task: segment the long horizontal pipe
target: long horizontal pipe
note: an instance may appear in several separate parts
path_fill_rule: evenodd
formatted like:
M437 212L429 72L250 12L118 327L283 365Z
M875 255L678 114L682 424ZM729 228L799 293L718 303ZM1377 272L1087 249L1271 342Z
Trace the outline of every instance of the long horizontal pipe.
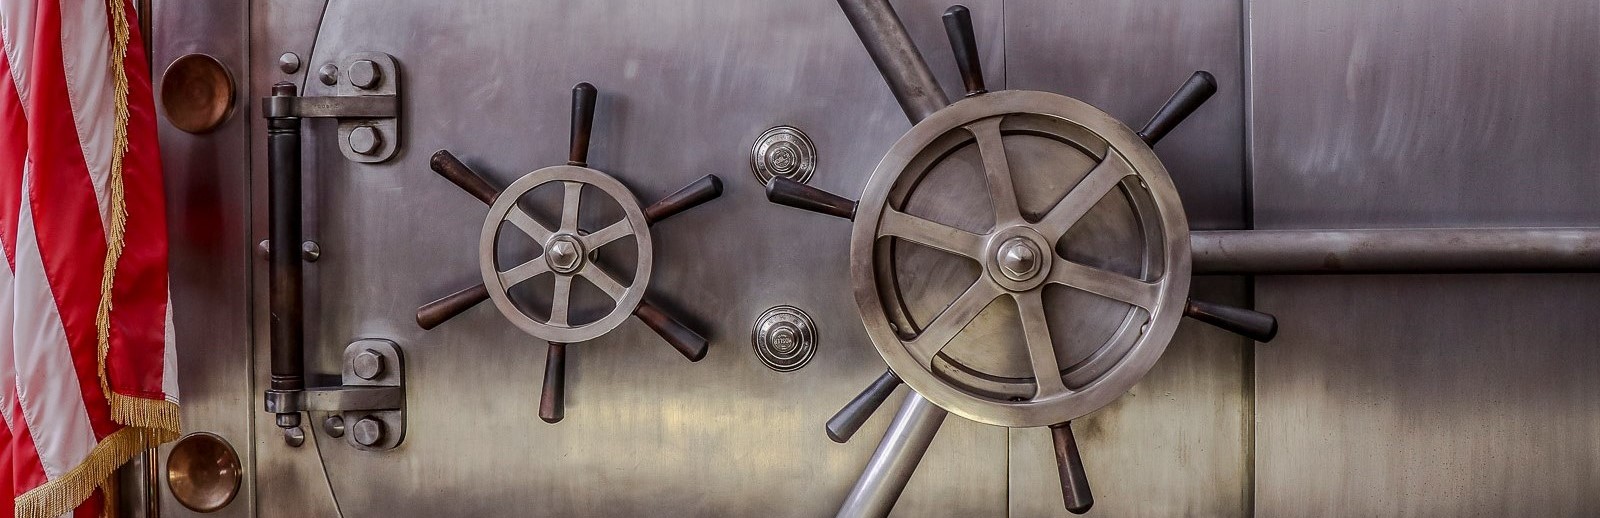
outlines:
M1443 228L1419 229L1192 231L1193 273L1198 274L1341 274L1368 273L1433 273L1600 272L1600 228Z

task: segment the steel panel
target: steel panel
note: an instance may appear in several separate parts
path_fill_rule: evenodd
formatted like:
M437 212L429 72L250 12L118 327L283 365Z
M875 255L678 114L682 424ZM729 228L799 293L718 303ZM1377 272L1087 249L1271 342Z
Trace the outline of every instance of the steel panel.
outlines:
M1590 489L1596 485L1597 393L1596 356L1584 338L1594 335L1596 277L1585 275L1537 276L1461 275L1330 278L1284 277L1259 279L1256 294L1258 308L1279 315L1284 333L1272 345L1258 347L1257 509L1263 514L1422 515L1595 515L1600 508ZM1600 94L1593 87L1600 74L1594 51L1600 44L1600 5L1584 0L1547 0L1501 4L1457 0L1259 1L1250 2L1252 162L1258 228L1595 225L1600 218L1592 169L1600 159Z
M1051 91L1079 98L1115 116L1138 129L1194 70L1208 70L1218 78L1219 92L1155 149L1172 175L1193 228L1238 228L1244 225L1244 161L1239 2L1224 0L1184 2L1027 1L1006 2L1006 57L1009 87ZM1250 395L1245 373L1249 341L1205 326L1186 321L1157 365L1126 396L1074 424L1096 503L1091 515L1128 516L1236 516L1248 514L1249 469L1247 411ZM1011 516L1066 516L1047 429L1013 429L1010 454ZM1243 282L1236 278L1196 279L1195 295L1224 302L1247 303Z
M531 6L511 1L467 3L348 1L329 4L307 70L353 51L389 52L402 63L404 148L394 160L378 165L348 164L331 144L332 123L307 122L306 140L316 159L307 163L307 229L322 245L322 259L307 268L310 370L334 373L342 343L364 336L394 339L408 355L407 437L399 449L386 453L358 452L318 432L322 462L342 512L351 515L729 515L814 516L833 512L869 455L888 418L876 417L850 445L833 445L821 431L827 417L883 369L848 301L846 265L848 226L768 204L748 167L747 148L763 128L782 123L797 125L814 138L823 158L813 184L839 192L859 192L873 164L908 125L835 4L759 4L731 1L694 3L564 2ZM533 169L561 162L566 144L568 90L580 80L600 88L590 166L615 174L647 203L710 171L726 180L724 197L654 228L657 258L651 297L713 340L707 359L691 365L646 328L631 320L607 336L568 348L567 418L556 426L534 416L545 348L484 305L426 333L411 321L416 306L476 281L476 238L486 209L426 169L427 156L447 148L502 186ZM946 427L896 512L905 515L996 515L1005 509L1005 430L965 423ZM809 311L821 329L821 348L811 365L790 374L767 370L749 348L749 328L761 310L785 302ZM319 454L310 446L273 451L281 470L258 474L262 486L305 487L315 473L286 471ZM940 3L901 2L911 32L929 49L943 46ZM999 10L980 3L978 23L986 48L999 49ZM946 85L960 84L947 54L929 53ZM257 419L263 443L279 443L267 413ZM303 514L303 510L263 502L261 516ZM306 83L306 96L331 92L315 80ZM994 58L990 78L1003 85L1002 61Z
M252 391L249 332L249 260L248 136L251 125L248 42L249 10L234 3L177 4L158 0L148 14L156 27L190 27L185 31L157 30L150 35L152 72L158 100L161 74L173 60L190 53L210 54L229 68L235 83L234 112L210 134L194 135L175 129L164 116L157 117L167 194L170 280L183 427L185 431L206 430L227 439L244 463L253 457L253 402L258 396ZM233 517L252 516L254 491L248 477L234 503L214 516ZM164 468L159 479L162 510L176 514L185 511L167 491ZM160 449L158 462L164 467L170 447Z

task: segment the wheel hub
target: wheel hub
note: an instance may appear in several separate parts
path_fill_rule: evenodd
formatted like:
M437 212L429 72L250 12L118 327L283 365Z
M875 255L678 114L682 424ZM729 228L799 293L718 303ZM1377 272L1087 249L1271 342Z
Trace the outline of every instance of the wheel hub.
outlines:
M989 239L988 252L985 257L985 269L993 280L1006 289L1014 292L1030 290L1039 286L1046 279L1051 261L1050 248L1046 239L1036 231L1025 226L1014 226L997 233Z
M545 255L547 263L554 272L565 275L574 273L583 267L585 254L583 246L576 236L568 234L557 234L546 245L547 252Z

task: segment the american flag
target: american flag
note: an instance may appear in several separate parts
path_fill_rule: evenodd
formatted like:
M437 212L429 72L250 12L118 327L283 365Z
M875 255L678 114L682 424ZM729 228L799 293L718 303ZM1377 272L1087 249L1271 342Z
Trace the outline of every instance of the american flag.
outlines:
M115 469L133 456L178 434L177 390L168 284L166 214L150 79L132 3L120 0L0 0L0 197L0 247L6 267L0 270L0 417L0 512L9 509L16 517L93 516L103 511L106 483Z

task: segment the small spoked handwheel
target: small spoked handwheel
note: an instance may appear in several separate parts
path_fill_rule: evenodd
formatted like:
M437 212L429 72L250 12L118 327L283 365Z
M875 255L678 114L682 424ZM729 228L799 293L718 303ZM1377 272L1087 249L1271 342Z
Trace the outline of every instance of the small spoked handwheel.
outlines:
M482 230L479 246L479 266L491 300L508 320L531 335L549 341L570 343L594 339L613 329L632 314L642 299L652 271L652 249L646 219L635 198L621 183L603 173L583 167L564 165L537 170L512 183L490 208ZM625 212L622 218L591 233L584 233L577 228L581 196L585 187L592 187L614 200ZM548 228L517 206L525 193L554 182L562 184L563 198L558 228ZM573 286L580 279L595 286L615 303L613 309L601 318L580 324L571 322L569 307ZM514 286L544 275L552 275L554 279L549 312L541 318L527 313L512 301L509 292ZM619 279L592 259L601 247L624 239L632 239L637 247L635 272L631 280ZM540 245L541 253L535 258L508 268L501 268L497 261L501 233L512 227Z
M651 225L721 196L722 184L717 176L709 174L644 208L629 189L609 174L587 167L588 148L598 90L586 82L573 88L570 146L567 164L539 169L523 176L501 191L446 150L437 151L429 163L432 170L490 207L480 234L479 268L483 283L454 292L417 308L416 323L425 330L434 328L491 298L501 314L522 330L549 343L544 382L538 412L540 419L553 424L564 418L565 358L568 344L593 339L613 330L632 314L693 363L706 357L709 341L645 299L653 267ZM586 187L598 190L621 208L624 216L589 233L579 227L580 204ZM554 182L562 191L559 221L553 228L536 220L521 207L530 192ZM587 282L611 300L614 306L601 318L575 324L571 301L577 282ZM546 275L554 276L548 312L531 315L513 301L510 292L519 285ZM633 278L620 279L596 262L599 249L630 240L635 244ZM540 250L533 259L503 268L499 262L501 237L508 227L534 241Z

